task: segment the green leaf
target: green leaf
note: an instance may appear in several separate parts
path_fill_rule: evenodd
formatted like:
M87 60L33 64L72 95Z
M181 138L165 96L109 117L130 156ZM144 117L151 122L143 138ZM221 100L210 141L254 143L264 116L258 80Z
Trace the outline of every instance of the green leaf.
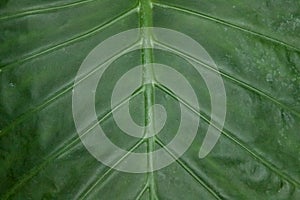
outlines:
M194 0L185 1L175 0L113 0L35 0L5 0L0 2L0 185L0 198L7 199L174 199L276 199L296 200L300 198L300 11L300 4L298 0L283 1L257 0L250 1ZM199 159L198 154L207 130L211 122L211 104L209 92L204 80L187 60L184 53L176 55L176 48L173 52L146 48L129 52L115 60L105 72L98 85L95 100L95 107L99 122L109 139L122 149L135 152L149 152L163 147L171 141L178 129L181 114L179 106L184 100L160 85L148 84L128 99L132 118L138 125L147 125L150 121L149 109L154 102L164 106L168 117L165 125L159 134L148 139L140 139L129 136L118 127L112 115L117 108L111 108L110 101L114 86L123 74L138 65L154 62L170 66L185 76L197 94L201 111L188 107L190 114L200 119L197 135L189 149L177 160L166 168L146 173L125 173L106 166L91 155L80 140L74 122L72 111L72 90L77 71L89 52L106 39L128 29L151 26L172 29L186 34L203 46L217 65L218 70L207 64L202 64L205 68L221 75L225 86L227 99L227 112L225 124L218 142L206 158ZM144 68L143 78L153 78L151 68ZM152 40L147 33L141 39ZM125 158L116 162L126 162ZM150 167L153 161L149 158ZM200 63L205 61L195 60Z

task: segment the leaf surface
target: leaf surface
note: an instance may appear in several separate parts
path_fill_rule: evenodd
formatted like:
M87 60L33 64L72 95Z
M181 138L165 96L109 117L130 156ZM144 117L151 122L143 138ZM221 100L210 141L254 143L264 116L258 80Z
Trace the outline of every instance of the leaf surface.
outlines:
M25 0L21 2L14 0L0 2L0 181L0 197L4 199L186 199L277 199L296 200L300 198L300 46L300 1L282 1L256 0L252 1L214 0L210 1L194 0L187 1L171 0L155 0L151 3L147 0L121 0L39 1ZM88 152L79 139L73 120L72 109L72 91L75 76L83 60L94 47L111 36L129 29L148 26L161 27L176 30L188 35L202 45L214 60L224 81L227 98L227 115L221 137L211 153L203 159L199 159L198 154L210 121L211 106L209 93L204 80L187 61L185 55L160 50L144 49L128 53L115 60L104 74L96 91L96 110L99 122L108 137L121 148L135 152L145 152L164 147L175 135L179 126L180 114L179 106L181 99L164 87L147 85L141 92L129 97L131 116L138 125L148 124L148 109L154 101L164 106L168 116L166 124L155 140L151 138L144 141L126 135L115 122L111 114L118 108L111 108L110 103L111 94L114 86L120 77L135 66L152 62L165 64L175 69L187 78L195 91L200 104L200 112L190 109L190 114L200 119L199 129L193 144L178 160L169 166L160 170L143 174L124 173L105 166L98 161ZM206 70L213 70L213 66L205 65ZM147 68L143 73L150 76ZM144 39L150 39L148 35L144 35ZM195 60L200 63L204 60Z

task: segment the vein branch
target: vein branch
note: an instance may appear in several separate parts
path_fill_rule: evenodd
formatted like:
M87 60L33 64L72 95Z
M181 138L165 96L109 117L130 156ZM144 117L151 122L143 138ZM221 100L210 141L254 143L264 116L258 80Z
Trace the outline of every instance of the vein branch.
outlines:
M200 17L207 20L215 22L222 25L242 31L251 35L253 35L264 39L269 41L280 45L288 48L289 49L299 52L300 52L300 48L287 43L278 39L272 37L268 35L243 27L229 22L218 18L213 16L208 15L203 13L194 11L184 8L176 6L159 3L153 3L155 6L168 9L174 10L188 14L195 16Z
M46 48L40 51L37 51L31 54L25 56L19 59L13 61L2 66L0 66L0 72L3 73L8 70L12 68L17 67L21 64L23 63L44 55L54 51L70 45L87 38L114 24L136 12L137 8L135 7L130 9L108 21L81 34L62 42Z
M204 67L214 72L219 74L223 77L224 77L242 87L248 90L269 100L273 103L276 104L282 108L287 110L292 113L298 117L300 117L300 113L298 111L291 108L266 92L257 88L242 80L238 79L231 75L225 72L221 69L216 69L203 61L193 57L187 54L160 42L155 40L154 43L156 45L182 56L182 57L200 64Z
M267 159L256 152L249 147L243 142L239 139L234 136L233 135L233 134L224 128L221 130L217 125L210 121L210 120L207 114L202 113L196 110L193 106L189 104L183 99L172 93L169 89L158 83L157 85L156 83L156 87L160 89L173 98L177 100L188 108L189 110L197 115L203 120L207 123L212 125L213 127L217 129L226 137L231 141L237 145L242 149L249 153L252 157L258 161L278 176L287 181L293 185L297 186L295 187L300 187L300 183L289 175L282 172L272 163L270 163Z
M39 14L42 13L54 11L58 10L72 7L77 6L84 4L86 4L97 0L80 0L78 1L61 5L57 5L49 7L41 7L33 9L26 10L13 13L10 13L6 15L0 16L0 20L4 20L21 17L29 15Z
M175 159L176 159L176 162L192 177L201 185L213 196L218 200L222 200L221 196L210 186L201 178L186 164L179 158L176 158L176 157L172 151L171 149L167 148L167 146L157 137L155 141L160 147L164 148L167 153Z
M0 199L9 199L12 195L26 183L39 173L40 171L44 169L52 162L56 159L65 154L65 155L69 154L72 150L76 148L78 143L80 142L80 139L77 134L68 141L60 148L45 158L43 162L32 168L26 172L25 173L8 191L7 193L3 194L2 198L0 195ZM138 95L142 90L142 88L139 88L135 94L125 99L101 117L96 123L92 123L82 134L80 134L82 137L90 132L94 127L103 122L111 116L111 114L127 102L129 101ZM140 140L133 148L138 148L138 147L143 141L144 140ZM120 163L125 157L122 157L116 164ZM135 149L131 149L132 152Z

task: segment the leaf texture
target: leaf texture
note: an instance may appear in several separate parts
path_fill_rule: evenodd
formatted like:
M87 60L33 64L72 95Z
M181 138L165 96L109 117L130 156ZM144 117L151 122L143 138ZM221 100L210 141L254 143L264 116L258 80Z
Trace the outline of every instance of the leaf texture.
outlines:
M176 0L121 0L39 1L27 0L22 1L6 0L0 3L0 178L0 197L4 199L189 199L273 199L296 200L300 197L300 4L298 0L284 1L256 0L252 1L216 0L209 1L197 0L184 1ZM169 52L152 49L144 49L127 53L113 62L102 78L96 92L96 109L99 122L110 139L121 148L135 152L147 152L164 147L175 135L180 117L179 104L185 101L161 85L148 85L124 101L130 101L130 113L137 124L144 125L150 122L148 109L154 102L163 105L167 112L168 118L164 127L157 137L144 140L131 137L122 132L112 117L112 113L119 108L110 108L110 100L113 87L120 77L129 70L138 65L154 62L171 66L187 78L196 92L201 110L200 112L190 107L190 114L200 119L199 130L193 143L185 154L169 166L160 170L143 174L124 173L105 166L95 159L82 144L75 128L72 112L72 91L75 76L83 60L94 47L109 37L128 29L153 26L177 30L191 37L198 42L207 50L218 66L219 72L200 59L193 62L202 63L205 68L221 75L225 84L227 99L227 115L221 137L211 153L203 159L199 159L198 152L210 122L211 103L209 93L204 80L187 61L190 57L169 46ZM151 71L147 68L144 72L145 77L151 78ZM149 35L145 34L141 40L150 40Z

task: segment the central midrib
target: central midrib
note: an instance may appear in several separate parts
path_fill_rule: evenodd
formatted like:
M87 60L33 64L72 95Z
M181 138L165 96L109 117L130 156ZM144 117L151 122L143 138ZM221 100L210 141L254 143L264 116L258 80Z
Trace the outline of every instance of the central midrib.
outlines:
M153 133L154 129L154 116L152 108L152 105L154 105L155 98L154 97L154 85L152 84L154 81L154 74L153 69L151 63L153 63L153 50L145 47L151 46L152 37L151 39L151 33L149 29L143 29L143 27L152 27L152 6L150 0L140 0L139 18L139 22L141 30L141 38L143 46L141 53L141 59L143 66L143 74L144 96L144 100L145 104L144 108L145 116L145 122L144 120L145 125L151 124L151 126L146 126L145 135ZM148 153L153 151L155 143L155 136L147 138L147 142L148 164L147 183L149 191L150 196L150 200L154 200L157 199L155 183L153 171L153 160L152 155Z

